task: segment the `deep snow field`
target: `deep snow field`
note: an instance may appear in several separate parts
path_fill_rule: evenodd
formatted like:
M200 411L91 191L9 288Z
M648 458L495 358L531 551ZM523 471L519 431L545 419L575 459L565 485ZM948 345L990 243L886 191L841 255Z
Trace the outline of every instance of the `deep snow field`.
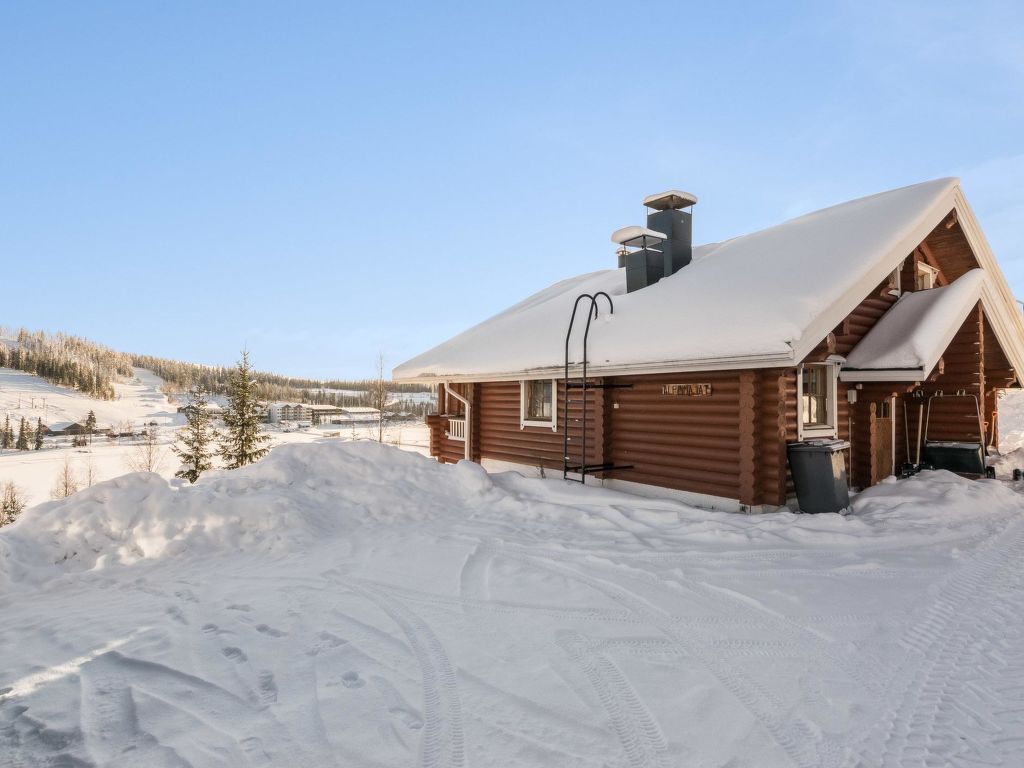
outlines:
M852 515L733 515L549 480L487 474L475 464L442 465L422 456L369 442L282 446L254 467L204 476L196 486L175 486L154 475L129 475L30 510L0 533L0 760L3 766L731 766L869 766L1024 765L1024 497L1003 481L970 482L940 471L881 485L857 496Z

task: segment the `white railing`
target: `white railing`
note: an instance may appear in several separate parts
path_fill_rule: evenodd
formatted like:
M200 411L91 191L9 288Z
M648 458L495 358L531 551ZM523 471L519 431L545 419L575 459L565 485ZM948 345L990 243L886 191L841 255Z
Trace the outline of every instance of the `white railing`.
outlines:
M448 425L447 437L452 440L462 441L466 440L466 418L449 418Z

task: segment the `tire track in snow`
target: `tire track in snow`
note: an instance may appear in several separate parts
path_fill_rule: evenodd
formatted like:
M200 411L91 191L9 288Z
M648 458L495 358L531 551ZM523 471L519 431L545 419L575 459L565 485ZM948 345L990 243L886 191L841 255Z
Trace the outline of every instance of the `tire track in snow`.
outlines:
M556 642L585 675L611 720L612 726L625 752L630 768L668 768L670 764L666 739L654 718L640 697L621 671L607 656L593 651L585 637L575 632L563 631L556 638Z
M627 572L620 572L613 561L610 568L602 568L606 576L624 576L646 583L659 590L669 587L690 595L712 610L719 611L723 603L731 604L738 619L733 620L737 625L767 630L791 643L801 646L818 657L824 658L859 684L874 697L881 698L892 676L881 659L873 659L870 665L863 665L864 650L849 647L836 650L837 641L832 636L817 628L795 620L777 611L772 610L757 600L728 588L714 586L698 579L675 578L667 579L647 570L630 566ZM515 546L509 550L535 558L536 554ZM687 618L687 623L701 623L701 616L695 619ZM748 616L752 610L756 612L756 619ZM589 554L585 560L598 560ZM576 559L576 565L585 565Z
M866 735L853 765L906 766L938 764L940 749L948 766L951 760L1001 765L1003 760L991 747L991 736L1001 728L979 711L964 712L964 720L975 723L975 728L988 733L985 741L955 730L954 709L964 709L967 688L957 677L980 667L997 667L1001 679L1024 683L1024 660L1019 644L1008 651L995 647L995 639L1008 633L1019 638L1023 635L1021 591L1024 587L1021 556L1024 551L1024 521L1017 519L995 535L971 562L950 575L922 619L909 628L901 639L911 668L893 686L902 689L900 704ZM988 708L1004 712L1020 704L1019 691L1011 696L989 702ZM983 699L993 699L992 692L973 685L971 692ZM994 689L995 679L985 681ZM992 616L999 616L1003 622L994 622Z
M262 708L257 708L226 690L207 681L160 664L127 657L114 650L87 663L81 670L81 711L82 729L88 753L100 764L108 764L128 752L136 765L189 765L176 753L160 744L139 726L132 690L137 688L156 699L190 714L211 730L232 737L239 750L239 755L248 765L267 766L278 764L283 756L267 753L262 737L267 737L272 744L289 744L288 764L313 768L316 764L292 742L278 721Z
M424 704L424 723L420 749L419 764L421 768L459 768L465 765L465 750L462 709L457 687L456 675L442 644L426 622L379 587L368 582L350 581L351 588L378 606L402 629L421 668Z
M527 556L501 549L500 555L586 584L624 607L655 628L699 662L744 706L799 768L824 768L837 765L842 755L840 748L832 741L823 737L815 726L800 715L792 714L786 715L786 708L780 700L766 688L731 666L722 662L716 654L706 652L700 644L682 632L672 616L639 595L617 584L582 573L572 568L535 557ZM625 742L624 747L633 748Z

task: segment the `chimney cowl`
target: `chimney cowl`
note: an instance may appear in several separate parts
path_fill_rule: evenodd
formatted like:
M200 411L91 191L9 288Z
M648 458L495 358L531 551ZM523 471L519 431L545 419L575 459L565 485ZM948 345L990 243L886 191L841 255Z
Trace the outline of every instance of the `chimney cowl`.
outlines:
M670 190L665 192L650 195L644 198L643 203L644 207L659 211L668 210L676 210L693 206L698 202L697 196L690 193L677 190Z
M618 229L612 233L611 242L628 247L645 247L649 244L654 245L666 239L666 235L664 234L639 225L633 225Z

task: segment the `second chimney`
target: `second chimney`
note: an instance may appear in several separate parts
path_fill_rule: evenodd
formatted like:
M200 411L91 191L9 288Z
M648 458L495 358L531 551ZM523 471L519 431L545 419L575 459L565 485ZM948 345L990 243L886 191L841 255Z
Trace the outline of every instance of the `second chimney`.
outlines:
M648 209L646 229L661 235L664 239L652 246L645 244L640 250L620 253L620 266L625 266L627 271L627 292L631 292L655 283L664 278L673 274L692 261L692 211L684 210L697 204L697 196L674 189L666 192L650 195L643 200L643 205Z

